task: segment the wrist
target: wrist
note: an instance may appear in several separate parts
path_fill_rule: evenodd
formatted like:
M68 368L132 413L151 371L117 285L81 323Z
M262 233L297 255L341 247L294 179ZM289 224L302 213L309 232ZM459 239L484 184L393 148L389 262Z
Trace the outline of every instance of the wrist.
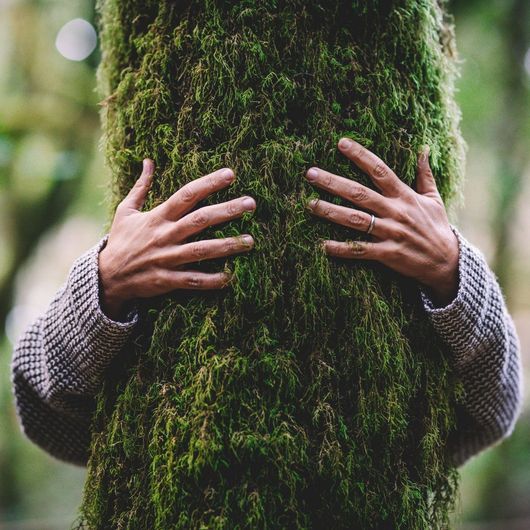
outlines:
M458 237L451 231L451 239L446 251L444 260L437 269L438 273L426 284L433 296L435 302L440 307L449 305L457 296L459 284L459 258L460 254Z
M125 316L125 311L128 300L120 295L119 283L111 272L113 269L109 262L107 249L105 247L99 254L98 266L99 286L99 295L101 308L108 317L116 321L124 320Z
M456 269L448 276L441 279L433 285L428 286L433 296L433 300L437 306L442 307L449 305L457 296L458 292L458 268L454 268Z

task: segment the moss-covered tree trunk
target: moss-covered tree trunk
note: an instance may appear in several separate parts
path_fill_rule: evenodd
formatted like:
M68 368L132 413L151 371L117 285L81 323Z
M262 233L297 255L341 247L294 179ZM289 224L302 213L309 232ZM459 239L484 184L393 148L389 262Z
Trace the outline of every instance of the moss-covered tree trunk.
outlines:
M307 214L303 204L314 192L303 174L313 164L370 185L370 181L339 154L335 144L342 135L350 136L377 153L409 184L413 183L419 146L431 144L431 164L444 198L450 198L461 171L463 149L452 92L455 67L452 29L444 20L444 5L435 0L357 0L328 2L312 0L179 1L100 0L103 60L98 74L105 97L104 120L108 160L115 176L115 204L123 197L139 174L139 160L154 157L158 168L147 209L164 200L185 183L225 165L236 170L236 183L204 202L209 204L248 194L257 200L256 214L201 232L199 239L251 232L257 244L249 254L197 264L197 269L211 271L227 267L235 273L234 286L221 292L180 292L142 304L143 331L116 362L98 402L93 447L82 512L89 528L250 528L390 528L419 529L444 527L455 494L456 474L447 457L446 442L454 424L455 385L445 351L422 312L417 285L376 264L329 259L317 246L318 238L351 239L355 234Z

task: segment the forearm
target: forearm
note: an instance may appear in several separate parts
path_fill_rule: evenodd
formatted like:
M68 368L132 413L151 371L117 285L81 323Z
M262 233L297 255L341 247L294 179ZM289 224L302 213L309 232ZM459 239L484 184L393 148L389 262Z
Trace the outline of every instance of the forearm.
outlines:
M138 319L136 309L130 311L127 322L116 322L107 317L101 308L99 298L98 255L106 240L105 236L97 244L76 260L69 273L67 281L56 295L46 311L22 334L15 347L12 364L12 376L17 410L22 426L28 437L59 458L65 458L79 463L83 460L80 455L85 454L94 402L94 396L101 386L105 369L129 338ZM82 447L71 447L64 444L76 445L82 442L86 445Z
M135 300L166 294L177 289L207 290L227 288L231 275L225 272L209 273L192 270L176 270L176 266L247 252L253 248L253 238L248 234L241 237L218 238L188 243L186 239L212 225L229 221L255 209L257 203L250 197L243 197L215 205L209 205L188 213L194 206L214 192L227 187L236 178L232 170L224 168L186 184L163 203L148 212L140 212L152 181L154 165L150 159L145 159L143 173L117 208L110 233L74 263L65 286L59 291L45 314L26 331L16 346L12 365L13 383L19 416L24 429L32 439L59 457L64 457L63 445L73 438L77 444L90 439L89 432L95 394L100 387L108 364L128 341L138 319ZM124 323L114 320L104 313L102 306L112 318L121 318L124 309L132 304L132 309L126 314ZM79 447L75 461L82 461L88 447Z
M452 449L456 462L460 464L476 453L508 436L512 431L521 407L522 388L520 350L518 338L511 318L507 311L499 285L481 253L469 244L457 231L460 249L459 268L459 283L457 297L446 307L436 308L426 293L423 293L424 304L436 330L450 347L455 368L463 386L464 394L463 410L459 412L459 423Z

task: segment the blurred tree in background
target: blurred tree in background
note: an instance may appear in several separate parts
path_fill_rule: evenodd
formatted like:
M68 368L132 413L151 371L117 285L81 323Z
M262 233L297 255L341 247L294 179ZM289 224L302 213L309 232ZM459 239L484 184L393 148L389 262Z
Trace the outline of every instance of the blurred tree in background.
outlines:
M104 203L109 176L102 168L94 72L98 53L79 63L68 61L57 52L53 43L60 27L75 16L93 20L93 4L90 0L0 0L0 224L0 312L2 319L0 346L0 528L68 528L81 499L84 471L52 460L22 436L15 418L9 384L8 364L15 335L37 309L42 310L65 278L73 259L97 240L108 214ZM469 146L465 208L459 212L459 224L465 235L482 248L499 274L521 337L527 373L530 342L530 248L528 242L530 211L526 206L530 198L527 152L530 144L529 94L530 66L527 1L521 0L454 0L458 49L464 62L457 97L463 111L463 132ZM530 416L527 408L511 439L470 462L462 471L462 520L461 528L500 529L530 528ZM35 521L15 525L14 521Z
M70 18L81 15L89 20L94 16L92 2L71 2L13 1L0 3L0 198L2 220L0 234L2 253L0 257L0 329L13 335L20 332L19 323L35 315L33 309L15 299L17 275L32 256L41 240L52 235L68 216L91 215L95 205L94 223L101 224L100 208L101 190L91 190L95 183L93 172L97 171L99 128L94 72L98 59L97 53L83 63L68 62L55 50L54 42L59 28ZM62 508L62 498L68 498L68 484L74 479L77 493L83 472L54 462L22 438L13 410L8 365L12 346L4 334L1 339L0 362L0 408L2 415L0 435L0 520L46 514L44 518L70 515L78 496L73 496L66 507ZM41 270L49 273L36 275L41 284L54 283L53 268L64 269L60 264L63 258L58 253L69 255L69 249L56 248L47 265L41 262ZM47 301L44 295L37 301L42 308ZM79 240L88 243L86 236L80 235Z
M475 235L472 239L485 249L491 265L498 277L515 320L522 344L523 362L528 377L530 337L528 330L530 315L530 246L527 239L530 226L529 210L526 205L529 198L530 120L530 3L526 0L490 0L485 2L460 0L454 1L457 20L457 40L464 63L458 99L463 110L463 133L470 146L465 200L468 206L460 215L464 231ZM470 462L463 471L462 502L465 518L478 521L477 528L485 528L484 523L489 520L488 528L511 529L530 528L530 414L527 397L525 408L512 437L504 443Z

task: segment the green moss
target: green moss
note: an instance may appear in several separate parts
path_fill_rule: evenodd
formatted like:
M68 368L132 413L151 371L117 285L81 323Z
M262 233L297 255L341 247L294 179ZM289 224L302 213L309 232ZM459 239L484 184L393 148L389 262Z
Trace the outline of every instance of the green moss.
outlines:
M424 0L329 2L292 0L171 2L100 0L103 58L98 75L104 97L103 120L108 161L113 171L113 206L121 200L138 176L141 158L153 157L158 167L146 209L160 203L185 183L225 165L235 169L236 183L204 201L206 205L248 194L257 200L256 214L202 232L200 239L250 232L257 242L252 253L199 264L194 268L207 271L229 268L236 275L233 287L222 292L200 293L181 292L142 303L142 332L115 363L99 399L81 518L89 528L252 528L392 528L417 529L445 527L455 497L456 475L444 447L454 425L456 386L445 352L421 309L417 286L375 263L329 259L317 243L322 238L345 240L356 237L351 231L311 216L303 206L315 192L302 175L314 164L370 185L369 179L337 153L336 141L348 134L378 154L410 185L414 181L418 150L429 143L432 167L444 199L451 200L462 171L463 147L453 95L456 60L451 30L439 1Z

